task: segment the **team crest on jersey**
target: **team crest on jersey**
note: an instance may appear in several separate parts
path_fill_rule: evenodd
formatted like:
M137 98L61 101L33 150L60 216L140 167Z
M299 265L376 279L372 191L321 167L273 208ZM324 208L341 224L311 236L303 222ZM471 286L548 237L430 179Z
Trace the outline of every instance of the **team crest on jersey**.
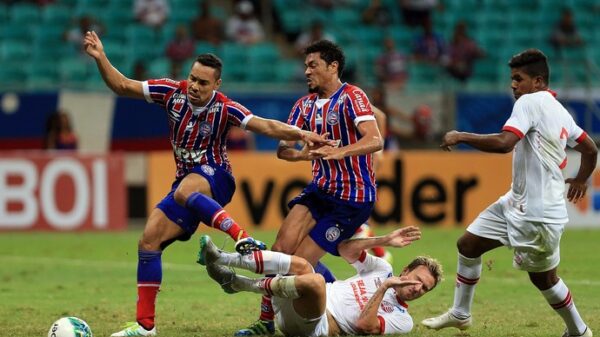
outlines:
M332 125L332 126L338 124L339 120L339 112L334 110L333 111L329 111L327 115L327 124Z
M203 137L205 137L211 134L212 130L212 128L210 124L208 122L204 121L200 123L198 129L199 127L199 134Z
M393 312L394 308L394 306L393 304L389 302L384 300L385 301L382 301L380 306L383 311L387 313L389 313Z
M339 228L335 226L333 226L328 229L327 230L325 234L326 239L330 242L333 242L339 238L341 233Z
M209 176L213 176L215 172L213 168L211 166L207 165L203 165L202 164L201 169L205 174Z

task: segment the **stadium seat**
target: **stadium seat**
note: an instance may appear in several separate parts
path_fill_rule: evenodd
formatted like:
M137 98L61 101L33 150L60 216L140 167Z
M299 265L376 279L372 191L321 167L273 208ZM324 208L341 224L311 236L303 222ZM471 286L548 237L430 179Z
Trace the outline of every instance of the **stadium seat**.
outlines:
M158 33L151 28L140 24L132 24L125 28L127 40L130 46L154 45L155 42L158 41Z
M212 53L218 56L219 56L220 52L220 48L210 43L202 41L197 41L196 44L195 50L195 54L198 55L205 53Z
M250 65L259 64L274 64L278 60L279 56L279 52L277 48L274 44L270 43L261 43L250 46L247 50L247 55Z
M32 35L33 25L11 22L3 22L0 26L0 41L5 40L19 40L26 41L31 39Z
M81 55L80 57L76 57L66 58L60 61L59 66L59 70L60 78L63 83L70 84L84 83L89 74L88 69L88 65Z
M0 54L0 60L20 60L22 61L28 59L30 55L30 45L28 42L17 40L4 40L0 46L1 47Z
M160 57L162 58L157 58L152 61L149 65L148 70L148 75L152 78L160 78L169 77L171 64L169 59L165 57Z
M15 3L9 10L9 17L11 22L18 23L31 23L38 22L40 18L41 14L39 7L33 4L19 3Z
M30 62L26 65L25 69L25 73L27 78L27 87L31 89L35 89L40 88L50 89L56 85L56 81L58 77L58 70L55 63L51 59L44 62Z
M42 17L45 28L49 25L56 25L64 27L69 23L72 17L72 10L68 7L61 5L48 5L43 8L42 13Z

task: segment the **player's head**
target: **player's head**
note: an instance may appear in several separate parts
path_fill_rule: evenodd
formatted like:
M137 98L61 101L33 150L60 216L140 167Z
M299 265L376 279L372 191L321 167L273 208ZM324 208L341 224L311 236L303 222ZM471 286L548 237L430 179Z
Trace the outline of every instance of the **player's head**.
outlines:
M310 93L319 93L322 89L323 85L332 81L337 81L341 77L345 63L345 57L341 48L332 42L327 40L320 40L308 46L305 50L305 74L307 78L307 84Z
M422 296L436 287L437 284L442 280L443 274L443 270L441 264L435 259L425 256L419 256L405 267L399 276L411 280L415 280L420 282L420 284L395 288L397 295L401 300L406 301L414 300Z
M547 89L549 81L549 69L546 56L539 49L528 49L516 55L515 55L510 59L509 64L511 71L511 87L513 91L513 95L517 99L524 94L531 93Z
M213 54L208 53L199 55L194 62L188 76L188 96L189 100L193 105L200 106L206 105L211 98L214 90L217 90L221 84L221 78L222 62L218 57Z

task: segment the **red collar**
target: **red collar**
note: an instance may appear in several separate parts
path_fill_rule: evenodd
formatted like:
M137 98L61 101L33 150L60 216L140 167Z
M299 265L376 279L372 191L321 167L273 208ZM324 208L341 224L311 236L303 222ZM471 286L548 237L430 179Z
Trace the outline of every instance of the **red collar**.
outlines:
M546 91L550 93L552 96L556 98L557 97L557 93L554 91L550 89L546 89Z
M400 305L406 309L408 309L408 304L399 298L397 294L396 293L396 297L395 297L397 301Z

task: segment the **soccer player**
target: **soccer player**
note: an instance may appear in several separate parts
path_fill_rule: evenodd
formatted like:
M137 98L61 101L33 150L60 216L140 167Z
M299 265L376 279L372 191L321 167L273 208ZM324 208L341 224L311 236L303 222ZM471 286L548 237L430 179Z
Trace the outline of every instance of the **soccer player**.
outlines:
M464 143L486 152L507 153L514 150L511 190L481 213L458 241L458 267L454 303L451 309L442 315L424 320L421 324L434 329L454 327L464 330L472 325L471 308L475 287L481 275L482 265L481 254L501 246L514 248L513 267L528 272L531 282L539 289L546 300L567 325L563 336L592 336L592 332L579 315L570 292L565 283L556 275L560 259L559 242L568 218L564 200L565 183L570 184L566 199L575 203L584 198L587 187L586 182L596 166L597 150L595 143L574 121L572 117L556 98L554 93L548 89L549 69L545 55L537 49L528 49L512 57L509 63L511 70L511 85L516 101L511 115L502 129L501 133L485 135L451 131L444 136L441 146L448 151L452 145ZM568 144L581 154L579 170L575 177L564 180L561 170L567 163L565 148Z
M230 128L236 126L279 139L292 140L302 140L310 144L317 142L328 143L323 136L301 130L278 121L257 117L244 107L217 91L221 83L221 61L213 54L201 54L195 61L186 80L157 79L141 82L127 78L111 65L104 52L102 43L95 32L87 32L84 41L85 50L96 61L99 71L107 86L118 95L143 99L164 107L168 116L171 142L177 167L176 178L170 191L151 213L139 242L138 269L137 277L138 283L137 321L111 336L152 336L156 335L155 320L155 302L162 278L161 254L166 247L177 240L188 240L195 231L200 222L228 233L236 242L236 250L240 252L263 248L265 244L251 238L228 214L223 208L231 199L235 189L235 183L226 153L225 142Z
M243 256L237 253L229 253L218 250L208 237L202 237L199 263L205 264L209 275L222 286L226 293L245 291L271 295L276 314L276 321L279 328L286 336L328 336L366 334L370 335L407 333L412 330L413 324L406 302L417 299L434 288L442 278L442 268L435 260L427 257L418 257L406 266L398 276L393 276L392 266L383 259L367 254L365 250L377 245L403 247L420 238L420 230L416 227L407 227L395 231L383 237L345 240L338 245L339 254L356 269L357 274L346 280L326 284L322 275L314 272L312 267L308 261L300 257L272 251L257 251L251 256ZM277 276L254 279L235 274L225 266L241 268L260 274L287 274L292 276Z
M272 250L303 257L330 281L334 280L333 275L318 261L327 252L338 256L337 244L353 236L356 231L370 216L376 197L376 189L372 153L382 149L383 143L369 100L363 90L351 84L341 82L340 77L344 68L345 58L343 51L331 41L322 40L309 45L305 51L305 72L309 94L299 99L292 108L287 124L318 133L328 133L332 139L339 142L339 146L305 146L302 150L296 149L294 142L280 142L277 157L289 161L312 160L313 179L303 192L289 203L290 211L280 227ZM270 296L263 296L259 320L248 327L237 332L235 336L245 336L271 334L275 332Z

